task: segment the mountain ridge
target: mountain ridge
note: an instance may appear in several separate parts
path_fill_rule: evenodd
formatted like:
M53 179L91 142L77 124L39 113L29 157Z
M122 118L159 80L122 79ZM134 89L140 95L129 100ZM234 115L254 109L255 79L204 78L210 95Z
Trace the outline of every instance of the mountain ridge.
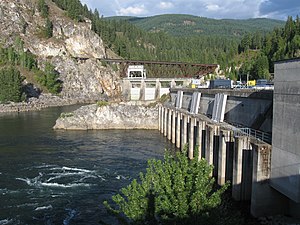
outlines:
M107 17L104 19L111 20L126 20L131 23L144 30L150 32L158 32L160 31L176 36L209 35L218 35L223 36L234 37L239 39L243 37L246 33L250 33L258 31L265 33L271 31L276 27L280 27L284 26L285 22L280 20L264 18L236 19L215 19L204 17L195 16L186 14L165 14L161 15L157 15L148 17L128 17L124 16L118 17Z

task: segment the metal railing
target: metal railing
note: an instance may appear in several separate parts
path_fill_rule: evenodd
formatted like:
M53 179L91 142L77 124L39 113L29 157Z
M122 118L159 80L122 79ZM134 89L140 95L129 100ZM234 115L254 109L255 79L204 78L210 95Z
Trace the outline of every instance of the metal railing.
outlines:
M272 142L272 135L269 133L264 132L257 130L249 128L236 128L234 131L234 136L249 136L254 137L254 138L267 143L271 144Z

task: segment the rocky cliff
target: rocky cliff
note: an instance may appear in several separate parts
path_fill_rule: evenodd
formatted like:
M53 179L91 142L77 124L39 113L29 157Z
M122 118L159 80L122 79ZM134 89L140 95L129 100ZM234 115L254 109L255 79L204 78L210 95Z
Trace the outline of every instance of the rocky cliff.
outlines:
M130 103L122 103L116 104L117 103L104 106L99 106L96 104L84 106L70 113L64 113L57 120L54 129L78 130L101 129L158 129L158 108L156 107L143 106L133 105Z
M49 7L49 18L53 24L53 36L49 39L41 37L40 31L46 24L46 20L42 17L37 9L37 1L33 0L0 0L0 43L4 46L9 46L14 44L15 39L19 36L24 42L24 51L30 51L38 57L39 65L46 61L52 63L60 74L60 79L63 83L63 88L61 94L64 97L86 100L97 100L106 97L117 97L120 93L119 74L110 67L102 65L98 58L106 57L104 44L98 35L91 31L91 23L88 21L81 23L77 23L65 16L65 12L60 9L51 1L46 1Z

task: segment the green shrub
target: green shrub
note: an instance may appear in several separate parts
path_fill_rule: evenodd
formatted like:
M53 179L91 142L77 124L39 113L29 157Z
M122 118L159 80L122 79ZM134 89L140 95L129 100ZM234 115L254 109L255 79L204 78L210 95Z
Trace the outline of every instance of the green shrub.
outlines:
M106 106L110 104L106 101L99 101L96 103L98 107Z
M47 62L46 63L44 71L37 70L36 72L35 79L36 79L38 83L47 88L48 91L53 94L57 94L61 91L62 85L61 81L59 81L59 73L55 70L54 66Z
M44 18L48 17L49 13L49 8L45 1L46 0L39 0L38 3L37 8L38 6L38 10L41 14L43 18Z
M145 174L140 173L140 183L135 178L131 184L126 187L121 189L121 194L117 194L111 197L114 203L110 204L106 201L104 203L108 210L116 215L121 219L124 214L131 224L197 224L201 224L209 222L213 225L214 217L210 214L215 208L221 204L221 195L227 189L228 184L215 191L214 189L215 180L211 177L212 167L203 159L198 161L196 156L194 160L189 160L185 153L177 153L176 156L166 153L163 161L154 159L149 160L147 169Z
M65 118L74 116L74 114L72 113L61 113L60 116L60 118Z
M163 94L159 100L159 102L164 103L170 100L170 95L168 94Z

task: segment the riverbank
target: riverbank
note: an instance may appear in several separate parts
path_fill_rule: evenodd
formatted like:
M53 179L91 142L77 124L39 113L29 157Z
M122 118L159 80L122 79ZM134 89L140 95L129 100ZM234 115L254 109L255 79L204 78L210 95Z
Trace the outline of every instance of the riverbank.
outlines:
M57 120L54 129L77 130L93 130L98 129L102 130L109 129L158 129L158 106L152 106L142 105L131 102L122 102L120 103L111 103L107 105L94 104L81 107L73 112L62 114Z
M87 101L86 99L81 99L61 98L61 97L49 94L42 94L37 98L33 98L35 97L29 98L27 102L21 102L17 103L11 102L7 104L0 104L0 113L15 112L38 111L42 109L50 107L63 106L78 104L91 103L91 101Z

